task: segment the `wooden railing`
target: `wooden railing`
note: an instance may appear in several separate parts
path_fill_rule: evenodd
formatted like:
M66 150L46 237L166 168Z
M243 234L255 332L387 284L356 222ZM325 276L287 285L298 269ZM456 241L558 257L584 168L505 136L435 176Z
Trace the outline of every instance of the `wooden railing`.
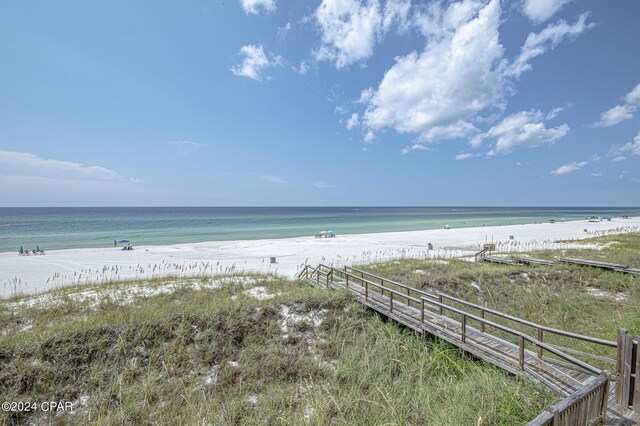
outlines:
M616 367L616 389L615 396L617 405L635 410L640 411L640 336L629 336L626 329L619 329L618 342L619 347L618 356Z
M531 421L527 426L534 426L587 425L596 425L604 423L607 409L610 381L610 373L604 372L600 376L591 378L583 387L573 394L558 403L547 408L547 410Z
M364 290L365 303L371 299L376 300L371 291L377 291L380 295L388 297L389 312L394 313L394 300L404 300L407 306L413 306L419 310L420 315L413 315L414 319L424 324L425 308L441 315L451 313L459 315L462 326L460 338L464 343L467 337L466 328L469 319L478 322L480 332L485 333L487 326L504 332L517 338L520 349L519 358L520 369L524 368L525 342L535 346L538 357L542 357L542 352L546 351L565 361L571 366L592 374L601 374L603 370L569 355L562 351L562 347L546 343L520 331L484 318L487 313L519 323L534 327L538 330L538 336L542 336L545 331L580 340L615 347L616 343L600 339L559 330L537 324L462 300L442 293L432 294L367 272L356 268L345 267L341 270L320 264L317 268L309 268L314 271L318 271L325 276L332 274L343 280L348 289L350 282L357 282ZM480 316L474 314L446 303L447 300L480 310ZM591 354L575 351L582 355L592 356ZM616 361L601 357L613 363ZM375 279L380 282L375 282L370 279Z
M476 253L475 254L474 260L477 262L484 259L486 256L487 250L485 249L482 250Z
M537 347L537 356L543 359L546 346L558 350L601 362L611 367L615 366L616 362L613 358L603 356L556 344L545 342L545 336L552 335L563 337L573 341L584 343L590 343L605 348L617 348L616 342L570 332L542 325L523 319L480 305L440 292L432 293L414 288L382 277L357 268L349 267L344 267L344 271L351 271L363 278L366 277L372 280L380 281L383 286L386 282L387 287L396 286L418 297L426 297L432 300L436 300L441 303L445 301L453 302L466 308L473 308L479 317L483 319L488 316L494 317L524 326L524 330L531 330L527 335L542 343L548 343L544 346ZM479 328L481 332L485 332L485 324L480 322ZM555 359L545 357L545 360L555 363ZM439 308L438 312L441 316L446 312Z
M479 325L471 331L490 334L489 328L517 338L518 356L518 367L523 371L525 364L526 345L532 345L536 353L530 351L528 356L536 356L544 361L596 376L590 379L574 394L552 407L533 421L530 425L563 424L576 424L577 419L590 418L590 422L580 424L597 424L603 419L602 406L606 410L610 376L606 368L600 368L575 357L587 358L609 365L616 365L616 402L623 407L640 410L640 338L627 336L623 329L616 342L557 329L532 322L452 296L440 292L434 293L414 288L356 268L346 266L340 269L321 264L315 268L307 264L297 277L312 281L317 285L329 287L340 285L357 292L364 297L365 303L377 306L387 306L389 315L409 318L424 333L425 313L430 312L454 319L460 323L459 341L464 345L468 337L469 322L474 321ZM617 360L544 341L547 335L554 335L573 341L591 344L597 347L617 349ZM496 319L519 325L533 331L532 335L496 321ZM403 302L404 308L398 313L398 302ZM553 358L542 355L549 353Z

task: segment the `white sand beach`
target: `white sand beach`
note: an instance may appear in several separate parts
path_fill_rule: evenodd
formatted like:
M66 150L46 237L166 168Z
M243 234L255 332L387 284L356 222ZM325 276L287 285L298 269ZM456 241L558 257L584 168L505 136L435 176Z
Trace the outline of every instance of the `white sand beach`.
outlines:
M613 233L640 231L640 218L623 219L615 218L610 221L597 222L577 221L503 226L347 235L339 235L334 238L304 237L281 239L211 242L188 244L153 246L137 246L131 252L113 248L77 249L49 251L44 255L20 256L16 253L0 253L0 297L5 298L15 294L32 294L67 285L100 283L105 281L174 276L189 276L234 273L268 273L293 277L305 263L314 265L323 263L341 266L399 258L444 258L471 255L486 242L496 242L498 251L520 251L569 247L575 245L568 241ZM427 243L432 243L434 250L427 250ZM270 263L270 257L276 257L276 263Z

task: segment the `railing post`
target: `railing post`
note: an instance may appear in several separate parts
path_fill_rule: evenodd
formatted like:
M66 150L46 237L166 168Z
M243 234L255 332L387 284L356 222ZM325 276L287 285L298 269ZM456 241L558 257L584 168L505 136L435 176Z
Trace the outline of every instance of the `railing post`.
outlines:
M629 393L631 348L629 347L628 342L630 340L626 329L620 328L618 331L616 369L616 380L615 399L617 404L625 408L628 408Z
M466 315L463 314L462 316L461 329L461 338L463 345L466 341L466 323L467 319Z
M346 286L348 289L349 285L349 275L346 275L345 273L346 281Z
M611 374L609 371L605 370L602 374L606 377L606 382L603 393L603 399L601 403L600 412L599 414L602 421L604 423L608 406L609 391Z
M635 364L632 372L635 377L634 395L631 402L634 410L640 411L640 337L636 336L634 340L633 348L633 352L635 355Z
M316 275L316 285L319 286L320 279L320 275L318 270L315 271Z
M425 315L425 303L424 298L421 298L421 325L425 324L424 323Z
M525 340L523 335L521 334L520 333L519 340L519 362L520 370L524 370L524 354L525 356L524 344Z
M369 282L365 281L365 301L368 301L368 283Z
M391 291L390 296L390 313L393 313L393 305L394 295Z
M443 309L441 305L439 305L438 310L439 315L443 315ZM443 303L443 298L441 293L440 295L439 293L438 298L439 303Z
M485 324L484 322L480 322L480 332L483 333L484 333L485 329ZM483 319L485 319L485 313L484 309L481 309L480 313L480 317Z
M537 340L542 343L543 341L543 330L542 328L538 328L537 331ZM542 358L543 354L543 349L541 346L537 346L537 356L538 358Z

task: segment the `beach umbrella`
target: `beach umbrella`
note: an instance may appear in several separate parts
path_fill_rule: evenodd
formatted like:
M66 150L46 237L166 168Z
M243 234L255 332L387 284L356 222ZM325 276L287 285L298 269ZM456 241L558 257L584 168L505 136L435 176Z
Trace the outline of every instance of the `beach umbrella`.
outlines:
M39 244L38 246L37 244L36 251L39 252L40 252Z
M118 243L127 243L131 241L127 240L123 240L125 239L118 241Z
M25 253L24 252L23 246L21 246L19 252L21 254Z

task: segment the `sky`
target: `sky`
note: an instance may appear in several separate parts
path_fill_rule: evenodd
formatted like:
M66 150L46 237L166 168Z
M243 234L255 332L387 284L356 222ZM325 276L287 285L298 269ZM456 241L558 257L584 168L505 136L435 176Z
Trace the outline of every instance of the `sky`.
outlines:
M0 206L640 206L640 2L636 0L481 0L440 1L380 0L242 0L171 2L143 1L61 1L0 0Z

